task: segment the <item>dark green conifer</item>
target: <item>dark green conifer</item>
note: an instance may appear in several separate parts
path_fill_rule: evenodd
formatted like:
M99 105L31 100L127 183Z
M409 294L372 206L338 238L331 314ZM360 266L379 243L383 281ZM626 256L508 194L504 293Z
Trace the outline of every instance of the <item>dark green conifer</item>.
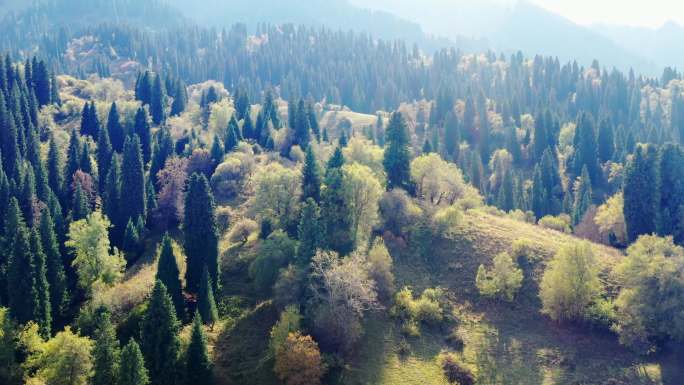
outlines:
M120 367L117 385L149 385L149 379L143 356L139 346L135 340L131 339L124 347L121 353L120 363Z
M187 290L192 293L197 293L201 284L202 267L206 265L213 283L215 292L218 286L218 233L215 216L215 205L213 196L206 177L202 174L194 173L189 180L185 200L185 207L183 227L184 235L184 245L187 261L186 280Z
M131 137L127 137L124 146L123 160L122 161L120 211L123 219L126 221L130 219L136 220L140 216L146 217L146 195L144 173L143 159L140 147L139 137L135 134Z
M184 308L185 304L182 291L182 284L180 278L180 274L173 248L171 237L166 233L162 239L156 279L163 283L166 287L173 301L179 319L183 319L185 312Z
M344 158L339 147L338 147L328 162L324 181L325 187L322 192L321 197L321 215L324 232L324 246L343 255L350 253L355 247L355 240L353 236L351 216L349 210L343 191L343 175L341 169L344 163Z
M97 158L98 174L99 178L98 182L98 186L100 194L104 193L106 186L107 177L112 157L113 152L109 136L108 130L101 130L98 137L97 154Z
M58 320L63 316L67 306L69 297L68 292L63 258L60 250L55 228L56 227L49 209L43 209L41 213L40 232L42 248L46 258L47 278L50 290L51 308L52 320Z
M199 313L206 324L213 325L218 319L218 313L212 288L213 284L208 269L204 265L197 302L197 305Z
M312 147L310 145L306 150L306 155L303 168L302 177L302 193L301 200L305 201L310 198L314 200L316 203L320 202L320 196L321 184L319 167Z
M31 293L30 297L38 302L33 303L33 320L38 324L40 333L45 338L50 338L52 329L52 316L49 284L47 278L47 274L46 257L42 249L40 237L36 230L31 230L30 246L33 259L33 269L30 276L26 279L33 281L34 287Z
M165 120L166 96L161 76L157 75L154 79L152 90L152 97L150 105L150 109L152 117L154 124L159 125Z
M657 169L656 165L657 157L656 151L652 145L639 145L633 157L627 164L625 171L625 178L623 190L624 194L624 214L628 237L630 242L635 241L641 234L651 234L656 232L658 220L658 205L659 199Z
M146 312L141 323L141 348L149 374L152 385L172 385L177 384L179 351L180 351L180 343L178 335L179 325L176 315L176 310L164 284L156 280Z
M146 164L151 160L152 143L151 130L149 122L149 118L146 109L141 107L137 110L135 118L134 134L138 135L141 144L141 148L143 156L144 164Z
M584 167L575 187L575 198L573 206L573 220L574 224L579 223L582 219L592 203L592 194L591 181L586 167Z
M315 254L320 245L322 238L322 231L320 221L320 210L317 204L312 198L308 198L304 203L301 212L301 217L298 229L298 237L299 241L297 251L297 264L302 267L308 267Z
M187 349L186 358L186 385L213 385L213 379L212 364L208 354L207 343L202 324L202 317L196 313L194 317L190 342Z
M116 331L111 321L110 312L106 311L101 313L97 316L97 328L95 332L95 344L93 350L93 370L92 385L109 385L116 384L118 381L120 362L120 353L119 342L116 336Z
M110 109L109 116L108 114L107 128L112 147L114 151L118 152L122 152L126 134L123 126L121 123L116 102L113 102Z
M410 154L408 144L408 134L405 122L400 112L396 112L392 114L386 133L386 145L385 154L383 162L387 177L387 188L390 190L396 188L401 188L407 191L411 192L410 171L409 167L410 159Z

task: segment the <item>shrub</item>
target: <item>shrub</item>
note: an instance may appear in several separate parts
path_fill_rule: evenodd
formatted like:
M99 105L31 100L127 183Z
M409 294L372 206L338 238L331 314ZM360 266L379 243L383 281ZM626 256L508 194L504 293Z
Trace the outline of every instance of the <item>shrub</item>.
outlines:
M317 343L309 336L304 336L298 332L289 334L284 344L276 353L274 370L281 381L286 385L317 385L321 383L321 379L325 373L326 369L321 356Z
M440 288L430 288L425 290L418 299L414 299L413 294L410 288L405 287L395 294L394 305L390 310L391 315L402 320L402 331L409 336L416 336L420 334L419 327L420 323L430 323L435 324L443 321L446 307L446 301L444 295L444 291Z
M379 202L379 209L384 229L389 231L396 235L401 235L405 233L407 228L415 223L421 217L422 211L411 199L405 191L398 189L384 193Z
M568 234L572 233L571 225L571 221L570 217L566 214L562 214L558 216L546 216L540 219L538 223L541 227L549 229L554 230Z
M304 278L302 272L293 265L290 265L286 268L281 270L273 289L274 293L274 302L279 308L283 308L288 305L298 304L302 299L304 291Z
M392 258L382 239L378 238L373 244L370 250L369 250L367 258L370 278L374 279L379 299L384 302L388 301L391 297L395 290L394 276L392 272L393 263Z
M433 221L436 232L442 236L447 237L452 236L455 232L462 221L462 210L457 206L450 206L439 210L434 214Z
M494 297L508 301L512 301L515 295L522 285L523 277L523 272L509 254L504 252L499 254L494 258L493 270L487 271L483 265L479 266L476 278L476 285L479 290L481 295L489 297Z
M253 261L249 268L249 275L253 279L256 291L261 294L266 295L270 294L272 288L278 276L279 270L287 265L293 260L295 253L295 242L289 238L284 232L277 230L259 245L257 258Z
M587 241L576 241L561 248L545 270L540 287L540 296L543 306L542 312L548 315L554 320L578 320L586 318L587 308L599 294L600 284L598 278L598 272L591 246Z
M248 218L244 218L235 223L228 234L228 238L231 243L239 243L243 244L247 242L250 236L258 231L259 225L255 221Z
M444 354L441 360L443 372L449 383L455 383L461 385L471 385L475 384L475 378L471 370L462 364L454 354Z

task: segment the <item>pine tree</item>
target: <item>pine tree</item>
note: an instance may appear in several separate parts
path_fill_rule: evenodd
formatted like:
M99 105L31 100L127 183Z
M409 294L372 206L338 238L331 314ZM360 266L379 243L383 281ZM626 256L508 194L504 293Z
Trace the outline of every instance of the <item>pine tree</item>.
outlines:
M90 206L87 198L85 193L82 188L80 183L78 183L74 192L72 202L72 220L77 221L86 218L91 212Z
M242 126L242 133L245 139L249 139L257 141L259 140L260 133L256 132L249 112L244 115Z
M300 267L308 267L315 255L318 248L319 248L322 236L321 232L320 215L320 211L318 206L312 198L308 198L304 203L301 212L301 218L298 229L298 236L299 242L297 250L297 262Z
M213 385L213 379L212 364L208 354L206 338L202 324L202 317L196 313L194 317L191 336L186 355L186 385Z
M605 162L613 158L614 150L614 137L613 126L611 121L609 117L605 117L601 122L599 126L598 141L598 151L599 157L601 162Z
M121 193L120 209L123 220L133 219L136 220L140 216L146 217L146 196L143 160L138 136L134 134L132 137L127 137L124 146L124 150L122 164L121 187L122 195Z
M106 185L107 176L113 153L111 143L109 137L108 130L101 130L98 139L97 159L98 173L99 178L98 183L100 194L104 193Z
M215 133L210 152L211 158L213 162L214 166L218 166L223 160L225 154L224 150L224 146L219 137L217 133L216 135Z
M80 162L82 158L81 149L81 143L80 138L77 132L74 129L71 134L68 150L67 168L67 172L64 179L65 184L64 191L70 191L70 187L69 184L71 183L73 176L77 170L81 169Z
M298 145L303 149L307 147L310 141L310 123L309 118L306 112L304 101L300 99L297 106L296 111L294 114L294 142Z
M350 253L355 247L355 240L353 236L351 216L343 191L343 175L341 169L345 161L339 146L333 155L328 161L324 183L325 187L322 192L321 197L321 215L324 232L324 246L343 255Z
M533 181L531 203L531 208L534 213L536 218L539 219L548 214L548 200L547 191L544 185L542 178L542 174L541 167L539 165L535 166Z
M49 146L47 162L48 184L52 191L59 197L62 197L64 185L63 164L60 152L58 148L53 134L49 142Z
M124 219L120 210L121 204L121 168L118 155L114 155L111 159L111 163L108 169L108 173L106 177L106 186L103 195L103 207L105 215L109 218L114 227L110 230L112 237L112 243L115 245L121 245L124 230L123 226L125 225L123 221L129 218Z
M167 233L162 240L156 278L165 285L173 301L179 319L183 319L185 312L185 303L182 292L182 284L180 278L180 274L173 248L171 237Z
M639 145L633 157L627 164L623 189L624 193L624 214L628 237L630 242L635 241L639 235L655 233L657 229L658 207L659 194L656 161L656 152L652 145Z
M236 118L236 114L232 114L228 124L227 131L226 129L227 136L231 134L231 130L234 130L236 135L239 140L243 140L243 136L240 130L240 127ZM227 137L226 140L228 140Z
M52 316L49 284L47 278L47 274L46 257L42 249L40 237L36 230L32 230L31 233L30 245L33 256L33 268L30 279L35 284L31 297L38 301L34 304L33 315L32 319L38 324L40 333L45 338L50 338L52 329ZM33 293L35 291L35 298Z
M42 248L45 254L47 271L46 275L50 290L51 308L52 320L59 320L64 313L68 304L68 295L66 278L63 259L61 254L53 220L49 210L45 209L41 211L40 232Z
M239 131L239 128L230 124L229 123L228 129L228 133L226 137L225 148L226 153L233 151L238 145L240 140L238 135ZM234 121L231 117L231 123Z
M218 313L212 288L213 284L207 268L208 267L204 266L198 296L197 305L199 313L206 324L213 325L218 319Z
M169 131L167 128L161 127L157 133L150 168L150 180L153 185L157 186L157 173L164 168L167 159L174 154L174 144Z
M498 204L497 205L500 209L507 212L515 208L513 197L513 180L512 175L510 170L506 170L502 183L499 189L497 200Z
M11 240L5 249L10 253L7 269L7 290L10 310L14 318L20 323L26 323L34 318L39 301L34 272L35 264L30 242L30 234L22 215L16 198L11 198L6 227Z
M307 115L309 122L309 124L311 131L315 136L316 140L320 142L321 138L320 126L316 116L316 113L313 104L309 103L307 105Z
M132 218L130 218L126 226L122 246L122 250L124 251L129 267L136 260L139 248L140 240L140 235L134 223Z
M175 94L174 95L174 99L171 106L171 116L178 116L185 111L187 103L187 95L186 91L185 86L181 81L177 81L176 86Z
M120 153L123 149L125 137L126 137L124 129L121 123L116 102L113 102L110 109L109 116L108 114L107 128L109 136L113 150Z
M385 156L383 162L387 177L387 186L389 190L396 188L402 188L409 192L412 192L411 186L409 165L410 161L410 154L408 144L408 134L405 122L400 112L396 112L392 114L386 133L386 145Z
M305 201L310 198L314 200L316 203L320 202L320 192L321 188L320 173L317 161L312 147L310 145L306 150L306 155L302 175L302 193L301 200Z
M142 74L139 74L136 82L135 89L135 94L136 100L140 100L143 105L150 105L152 98L152 81L151 79L152 75L150 71L146 71Z
M162 76L156 75L154 81L152 89L152 95L150 106L151 113L154 124L159 125L165 120L166 96L161 77Z
M149 118L146 109L141 107L137 110L135 118L134 134L138 135L140 140L144 163L146 164L151 160L152 143L151 130L149 122Z
M149 379L143 356L139 346L135 340L131 339L121 352L120 367L117 385L149 385Z
M588 113L584 113L579 116L573 145L575 150L572 161L572 170L574 176L580 176L583 166L586 166L592 183L597 184L600 180L600 169L598 163L598 150L597 137L592 117Z
M145 359L152 385L173 385L177 383L178 363L180 344L178 335L179 323L176 317L175 308L165 286L160 281L156 281L147 309L141 324L141 349Z
M579 223L582 219L592 203L592 196L591 181L586 167L583 167L582 173L575 186L575 198L573 206L573 220L575 224Z
M187 290L192 293L197 293L201 283L202 268L206 265L212 279L214 292L218 287L218 234L215 216L215 205L213 196L206 177L202 174L195 173L190 177L186 194L183 228L185 238L184 245L187 260L186 281Z
M90 148L89 144L86 140L82 145L81 158L79 164L81 171L88 174L92 174L92 163L90 155Z
M97 328L95 334L95 343L93 351L93 376L91 382L92 385L109 385L116 384L118 380L120 361L120 353L119 342L117 339L115 330L108 312L104 311L97 316Z

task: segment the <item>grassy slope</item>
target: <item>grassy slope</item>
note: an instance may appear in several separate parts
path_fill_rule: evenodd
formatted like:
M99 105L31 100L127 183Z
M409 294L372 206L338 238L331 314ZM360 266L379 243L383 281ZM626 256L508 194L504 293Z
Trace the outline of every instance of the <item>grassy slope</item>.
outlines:
M535 226L476 212L465 215L465 224L455 239L434 246L434 255L427 256L446 268L431 270L421 261L406 255L397 242L389 242L395 260L398 285L411 285L416 293L426 287L440 285L448 290L456 307L459 321L455 328L466 344L459 355L479 373L479 384L656 384L671 385L680 383L684 370L677 362L682 360L673 355L644 359L632 354L618 345L614 336L567 325L558 325L539 315L536 284L546 260L563 244L572 239L567 235ZM432 330L424 327L421 339L408 339L411 353L403 356L398 352L404 338L393 321L381 314L368 319L367 333L355 362L336 382L342 384L433 385L445 383L435 356L444 349L449 350L446 338L450 330ZM515 304L499 304L479 299L474 284L476 270L480 263L488 263L497 252L509 249L512 242L520 238L530 239L539 253L539 262L526 269L526 283ZM595 245L595 251L604 270L621 258L617 250Z

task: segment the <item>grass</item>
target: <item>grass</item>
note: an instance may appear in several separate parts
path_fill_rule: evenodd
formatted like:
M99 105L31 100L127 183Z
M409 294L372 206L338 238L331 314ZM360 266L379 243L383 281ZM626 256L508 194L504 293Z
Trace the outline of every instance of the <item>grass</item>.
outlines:
M479 385L591 384L678 385L684 377L683 354L679 352L664 353L659 356L645 358L634 354L619 345L615 336L607 331L590 330L585 326L560 325L540 315L536 284L547 261L559 247L574 239L569 235L477 211L470 211L464 217L463 227L454 238L433 245L431 254L418 258L409 254L400 242L388 242L395 260L395 270L398 286L410 285L416 293L427 287L441 286L447 290L458 320L454 331L463 339L464 347L456 352L465 364L473 369L477 376ZM360 352L336 380L337 384L360 385L385 385L406 384L445 385L438 358L440 351L453 351L446 339L451 329L439 330L423 329L420 339L409 340L409 353L404 356L398 352L406 344L397 324L384 314L377 314L366 320L367 331L359 347ZM539 258L526 268L526 282L518 299L510 304L481 299L475 290L474 279L479 263L488 263L499 252L510 249L511 243L520 238L530 239ZM599 245L593 245L601 270L606 271L622 257L618 250ZM447 266L433 270L429 265ZM604 282L609 284L609 277L604 273Z

